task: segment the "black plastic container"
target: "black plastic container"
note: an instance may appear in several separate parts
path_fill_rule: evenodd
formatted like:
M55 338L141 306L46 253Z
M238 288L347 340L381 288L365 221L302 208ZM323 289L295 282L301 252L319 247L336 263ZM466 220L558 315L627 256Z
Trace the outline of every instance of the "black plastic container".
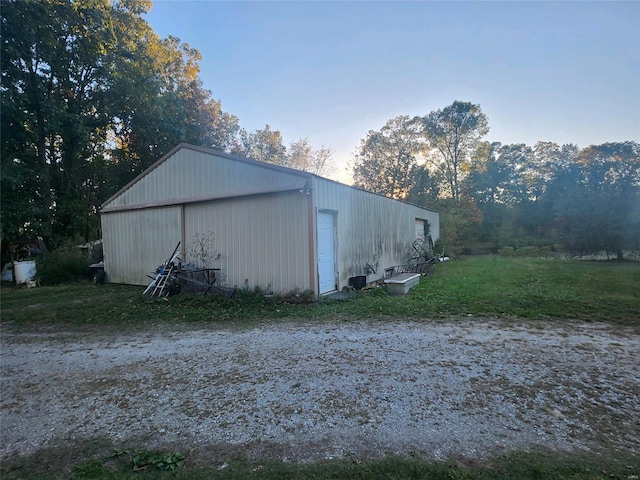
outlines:
M349 278L349 285L356 289L356 290L360 290L364 287L365 287L367 283L366 276L355 276Z

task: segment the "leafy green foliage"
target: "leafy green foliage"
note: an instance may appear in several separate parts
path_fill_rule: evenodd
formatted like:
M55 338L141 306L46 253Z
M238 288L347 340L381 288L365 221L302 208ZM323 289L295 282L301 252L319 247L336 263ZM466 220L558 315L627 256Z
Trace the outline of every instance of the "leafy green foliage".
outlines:
M280 165L285 165L287 161L286 149L280 131L274 130L267 124L264 129L250 133L243 129L240 132L239 138L233 149L233 153L240 154L258 161Z
M92 239L99 235L97 210L107 198L180 142L229 150L239 129L237 118L222 111L221 106L202 85L198 77L200 53L174 37L160 39L142 17L152 7L149 1L121 1L97 0L90 2L18 0L8 0L2 4L3 37L1 58L3 75L1 160L3 172L2 179L2 236L12 238L40 234L51 248L69 240Z
M185 462L185 456L180 453L153 452L145 450L139 450L134 452L131 459L133 470L138 471L146 470L151 467L164 471L174 471L182 467Z
M36 264L37 266L37 276L41 285L58 285L67 282L76 281L82 279L87 279L90 273L89 268L90 262L89 258L79 251L59 251L38 257Z
M488 120L479 105L468 102L454 101L452 105L432 112L422 118L418 117L414 120L420 125L422 133L428 141L430 149L433 154L428 156L428 160L445 181L443 185L454 202L458 202L462 197L462 187L461 183L465 169L474 154L481 138L487 134L489 130Z
M362 140L356 156L353 169L354 185L358 187L394 198L405 198L409 193L416 180L415 176L417 167L417 154L421 151L422 145L421 138L408 116L400 116L390 120L378 131L369 131L366 138Z
M484 144L471 166L466 182L466 187L481 213L474 231L463 232L455 240L457 244L478 241L491 243L495 250L505 247L538 247L554 245L554 248L575 253L587 254L601 251L612 252L622 259L624 249L638 253L640 244L640 145L635 142L610 143L579 149L573 145L559 146L549 142L540 142L533 148L523 145Z

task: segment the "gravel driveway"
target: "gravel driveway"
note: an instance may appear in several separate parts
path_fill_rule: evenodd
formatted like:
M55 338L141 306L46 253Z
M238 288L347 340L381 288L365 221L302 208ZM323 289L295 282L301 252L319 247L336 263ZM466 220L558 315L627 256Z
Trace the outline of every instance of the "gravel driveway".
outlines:
M339 321L270 323L248 328L212 327L165 327L132 333L107 333L3 334L1 357L1 458L31 453L42 447L106 436L116 445L155 448L182 446L183 451L215 451L220 458L231 451L302 461L349 456L377 456L392 453L438 459L453 457L480 458L514 449L528 449L538 446L567 450L618 449L640 455L640 340L637 330L603 324L507 321L470 318L451 321Z

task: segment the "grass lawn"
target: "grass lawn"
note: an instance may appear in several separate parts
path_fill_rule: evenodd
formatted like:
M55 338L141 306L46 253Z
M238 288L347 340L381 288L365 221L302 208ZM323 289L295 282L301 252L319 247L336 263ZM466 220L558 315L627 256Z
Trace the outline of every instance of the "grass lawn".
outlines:
M513 316L536 319L543 319L551 317L577 319L591 321L605 321L629 325L640 325L640 262L598 262L526 259L511 259L496 257L474 257L465 260L438 265L435 276L424 281L411 297L411 301L429 304L430 313L465 314L499 316Z
M430 277L426 277L405 297L396 297L379 288L360 292L349 300L321 300L317 302L305 302L305 297L265 298L262 294L250 291L240 291L230 300L213 296L180 296L167 299L152 299L142 296L142 287L115 285L98 286L84 283L20 290L5 288L1 290L2 321L8 326L19 329L56 324L99 326L127 325L143 327L151 322L202 322L221 321L246 322L268 319L303 318L320 320L325 317L364 318L386 317L407 318L444 318L455 316L517 317L531 319L577 319L587 321L601 321L640 327L640 262L599 262L503 258L491 256L467 258L438 264Z
M375 460L333 460L304 465L266 459L237 459L213 468L190 465L187 457L184 465L171 470L151 464L141 470L136 455L151 459L159 452L133 451L118 449L110 456L83 461L68 472L55 476L49 471L42 474L30 473L25 476L15 475L20 469L9 471L1 478L33 480L40 479L80 480L91 479L114 480L156 479L197 480L303 480L307 479L322 480L380 480L384 479L471 480L524 480L529 479L544 480L634 480L638 470L632 463L633 459L623 455L616 459L603 459L582 454L578 456L544 450L524 453L518 452L474 464L461 465L453 462L429 462L417 458L391 457ZM157 458L171 457L171 453L161 453Z
M143 287L82 283L22 290L2 288L0 296L4 332L39 331L65 328L84 330L124 328L135 330L158 324L167 325L195 322L228 322L234 325L299 318L318 320L339 318L349 322L361 319L411 318L466 319L473 321L473 317L511 317L538 321L574 319L586 321L600 321L632 327L640 327L640 263L522 259L483 256L437 264L433 275L426 277L405 297L391 296L383 287L359 292L352 299L304 302L304 297L266 298L261 293L241 291L231 300L216 297L181 296L168 299L149 299L141 295ZM133 471L135 447L117 445L120 455L110 458L104 457L105 448L112 451L113 445L95 447L89 444L81 448L41 451L26 459L4 462L0 469L0 478L30 480L50 478L73 479L109 479L166 478L189 479L423 479L637 479L640 471L637 457L616 450L606 457L545 451L519 452L469 465L426 461L415 458L390 458L358 461L337 460L305 465L299 465L273 460L236 459L221 469L190 464L187 451L186 466L174 472L163 472L153 464L143 471ZM54 457L70 458L64 469L51 469Z

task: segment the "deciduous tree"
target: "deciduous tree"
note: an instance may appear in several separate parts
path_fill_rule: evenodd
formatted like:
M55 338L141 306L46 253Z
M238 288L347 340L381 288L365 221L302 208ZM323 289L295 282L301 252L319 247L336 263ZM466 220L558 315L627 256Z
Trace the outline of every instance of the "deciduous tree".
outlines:
M0 156L2 164L2 236L14 236L37 233L54 245L68 239L85 239L97 234L99 205L108 197L179 142L186 142L229 150L238 130L237 118L222 111L221 106L202 85L198 77L200 53L174 37L160 39L142 17L152 5L148 0L93 0L89 2L68 0L7 0L2 2L2 135ZM30 193L24 200L4 201L19 191Z
M568 223L565 232L565 239L576 250L589 253L600 250L616 253L621 259L625 248L633 248L637 241L635 237L640 231L638 220L640 207L640 143L627 141L586 147L579 152L577 160L577 168L580 173L579 180L565 190L564 200L557 203L556 216Z
M452 105L432 112L424 117L417 117L413 120L420 128L431 149L435 154L428 155L427 158L433 166L441 173L450 196L457 203L461 198L461 181L466 167L473 156L481 138L487 134L489 130L488 121L480 106L469 102L455 101Z
M251 134L243 129L240 131L239 138L233 148L233 152L250 158L255 160L284 166L287 162L286 149L280 131L274 130L267 124L264 129L257 130Z
M328 148L322 147L316 150L311 146L307 138L302 138L297 141L290 143L287 149L286 166L292 168L309 172L318 175L325 176L330 173L332 167L331 163L333 152Z
M422 148L422 139L408 116L400 116L390 120L379 131L369 131L365 139L361 140L360 148L355 155L353 171L354 185L375 192L394 198L401 199L406 197L414 184L417 161L416 157Z

